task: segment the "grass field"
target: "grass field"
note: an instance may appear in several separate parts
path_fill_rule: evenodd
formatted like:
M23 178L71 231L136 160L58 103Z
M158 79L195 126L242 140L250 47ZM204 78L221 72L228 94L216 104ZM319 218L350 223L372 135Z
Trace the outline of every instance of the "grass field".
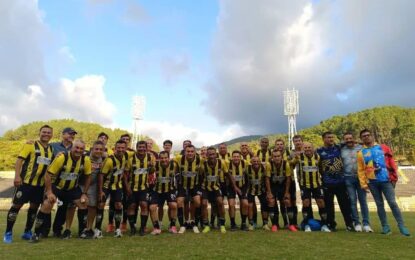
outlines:
M371 213L372 226L376 233L362 233L346 232L339 217L339 231L334 233L324 233L318 232L306 233L302 232L292 233L285 230L274 233L258 230L251 232L228 232L224 235L215 230L208 234L194 234L190 232L183 235L172 235L165 232L159 236L132 237L126 236L116 239L109 234L101 240L84 240L73 238L66 240L51 238L45 239L37 244L31 244L19 238L23 230L26 212L22 211L18 218L14 231L14 242L9 245L0 243L0 259L42 259L71 258L94 259L100 258L147 259L178 259L182 258L195 259L312 259L415 259L415 238L401 236L391 215L389 217L393 234L385 236L380 234L379 222L375 213ZM404 217L410 231L415 232L415 213L405 213ZM0 228L2 235L5 229L6 212L2 211L0 215ZM76 233L75 227L72 234Z

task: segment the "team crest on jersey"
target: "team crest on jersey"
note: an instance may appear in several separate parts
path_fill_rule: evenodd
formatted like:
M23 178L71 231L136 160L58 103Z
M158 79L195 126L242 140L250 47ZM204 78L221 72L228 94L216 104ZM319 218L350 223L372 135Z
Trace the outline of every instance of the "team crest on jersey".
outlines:
M322 156L326 156L327 154L324 150L321 154Z
M22 196L22 191L18 191L16 194L16 198L21 198Z

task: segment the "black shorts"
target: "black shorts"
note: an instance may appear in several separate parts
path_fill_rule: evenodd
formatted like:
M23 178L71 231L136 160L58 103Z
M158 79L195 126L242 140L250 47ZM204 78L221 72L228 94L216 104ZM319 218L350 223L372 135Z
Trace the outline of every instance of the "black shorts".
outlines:
M128 199L128 204L138 204L141 202L145 202L149 203L150 201L150 192L147 190L143 191L134 191L130 197Z
M228 196L229 188L230 187L226 186L226 184L222 184L220 187L220 190L223 197Z
M301 188L301 198L302 200L314 198L315 199L324 199L324 194L322 186L317 188Z
M105 194L104 202L105 201L106 201L109 197L112 202L122 202L123 198L123 193L122 189L110 190L112 189L103 189L103 191Z
M281 201L284 199L285 191L285 183L281 184L272 184L271 186L271 190L272 194L276 200Z
M190 199L196 196L202 196L202 192L201 189L197 188L193 188L195 189L186 190L188 189L179 189L177 196L178 197L183 197L189 200L190 202Z
M260 202L262 212L263 211L267 211L268 207L268 204L267 199L265 193L260 194L262 195L256 195L248 194L248 202L251 203L255 203L255 197L259 197L258 198Z
M158 204L159 207L163 207L165 203L165 202L170 203L178 201L176 200L177 196L176 191L171 191L169 192L160 193L154 192L154 197L155 195L157 199L154 204ZM151 200L150 204L153 204L153 193L151 193Z
M239 200L247 199L247 194L246 189L242 188L240 189L242 194L242 195L237 194L234 190L233 187L228 186L227 191L227 198L230 199L236 199L236 195L238 195Z
M52 190L55 195L63 204L68 203L72 203L72 202L81 198L82 192L80 188L81 187L76 187L70 190L61 190L55 187L57 186L53 185L52 186Z
M14 195L13 198L13 204L20 205L22 205L28 202L34 203L36 204L40 204L43 202L44 194L44 187L34 186L27 184L23 183L22 185L15 189Z
M202 190L202 196L203 200L208 200L210 204L211 203L216 203L218 197L223 197L222 193L220 189L211 191L206 190Z

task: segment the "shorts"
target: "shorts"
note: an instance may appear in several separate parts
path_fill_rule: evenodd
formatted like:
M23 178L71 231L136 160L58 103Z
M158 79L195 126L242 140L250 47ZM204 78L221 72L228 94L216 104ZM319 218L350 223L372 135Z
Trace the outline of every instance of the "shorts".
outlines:
M29 202L37 204L41 204L43 202L44 192L44 187L38 186L34 186L27 184L23 183L22 185L16 188L14 193L13 200L13 204L20 205L22 205Z
M208 200L210 204L211 203L216 203L218 197L223 197L222 193L220 189L211 191L206 190L202 190L202 196L203 200Z
M170 203L178 201L175 199L177 198L176 191L169 191L171 192L167 192L161 193L153 192L151 195L151 200L150 204L156 204L154 203L153 202L153 193L155 193L155 195L157 198L156 203L157 203L159 207L163 207L165 203L165 202Z
M301 198L302 200L314 198L315 199L324 199L324 194L322 186L317 188L301 188Z
M226 184L221 184L220 186L220 190L223 197L228 196L229 188Z
M95 207L97 206L98 196L97 188L97 184L92 184L94 185L89 186L88 193L87 191L88 201L88 206L91 207ZM84 190L84 186L80 185L81 189Z
M190 201L190 199L196 196L202 196L203 193L202 193L201 189L197 188L193 188L195 189L186 190L188 189L179 189L177 196L178 197L184 197Z
M276 200L281 201L284 199L285 191L285 183L281 183L283 184L272 184L271 186L271 190L272 194Z
M52 186L52 190L56 197L64 204L66 203L69 204L81 198L82 192L80 188L81 187L76 187L70 190L62 190L55 187L57 186L53 185Z
M140 202L144 202L149 203L151 198L150 194L151 193L147 190L143 191L133 191L132 195L128 198L128 204L139 204Z
M236 199L236 196L238 196L239 200L244 200L248 199L247 196L247 192L245 188L240 188L242 195L237 194L234 190L233 187L228 186L227 191L227 199Z
M123 196L123 194L122 189L110 190L112 189L103 189L103 191L105 195L104 201L106 201L109 197L111 201L116 202L122 202Z
M250 203L255 203L255 196L258 197L259 201L260 201L261 211L267 211L268 209L268 202L265 193L260 194L262 195L256 195L248 194L247 196L249 204Z

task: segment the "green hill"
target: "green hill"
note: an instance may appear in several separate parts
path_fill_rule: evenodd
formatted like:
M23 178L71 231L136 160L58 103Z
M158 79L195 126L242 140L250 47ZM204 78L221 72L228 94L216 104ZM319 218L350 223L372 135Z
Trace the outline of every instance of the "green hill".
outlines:
M318 125L298 131L306 141L312 142L316 146L322 146L322 142L321 133L331 130L340 141L344 132L353 132L357 137L360 131L366 128L372 130L378 143L387 143L393 150L399 159L407 158L410 162L414 163L415 133L415 108L406 108L395 106L384 106L363 110L355 113L351 113L343 116L335 116L326 120L321 121ZM277 138L282 138L287 141L287 134L277 133L275 134L266 135L270 140L271 147ZM250 145L253 150L259 149L259 141L260 137L250 141ZM229 146L230 150L239 149L239 143L237 142Z
M53 135L52 142L60 140L61 133L64 128L69 126L75 129L78 133L77 138L80 138L88 144L92 143L96 140L97 136L100 132L105 132L109 137L108 144L111 148L121 135L129 132L121 129L115 129L107 128L95 123L81 122L69 119L59 119L61 120L38 121L23 125L16 129L7 131L0 139L0 171L13 169L16 158L23 144L28 140L34 140L38 138L39 129L43 125L47 124L53 127Z

